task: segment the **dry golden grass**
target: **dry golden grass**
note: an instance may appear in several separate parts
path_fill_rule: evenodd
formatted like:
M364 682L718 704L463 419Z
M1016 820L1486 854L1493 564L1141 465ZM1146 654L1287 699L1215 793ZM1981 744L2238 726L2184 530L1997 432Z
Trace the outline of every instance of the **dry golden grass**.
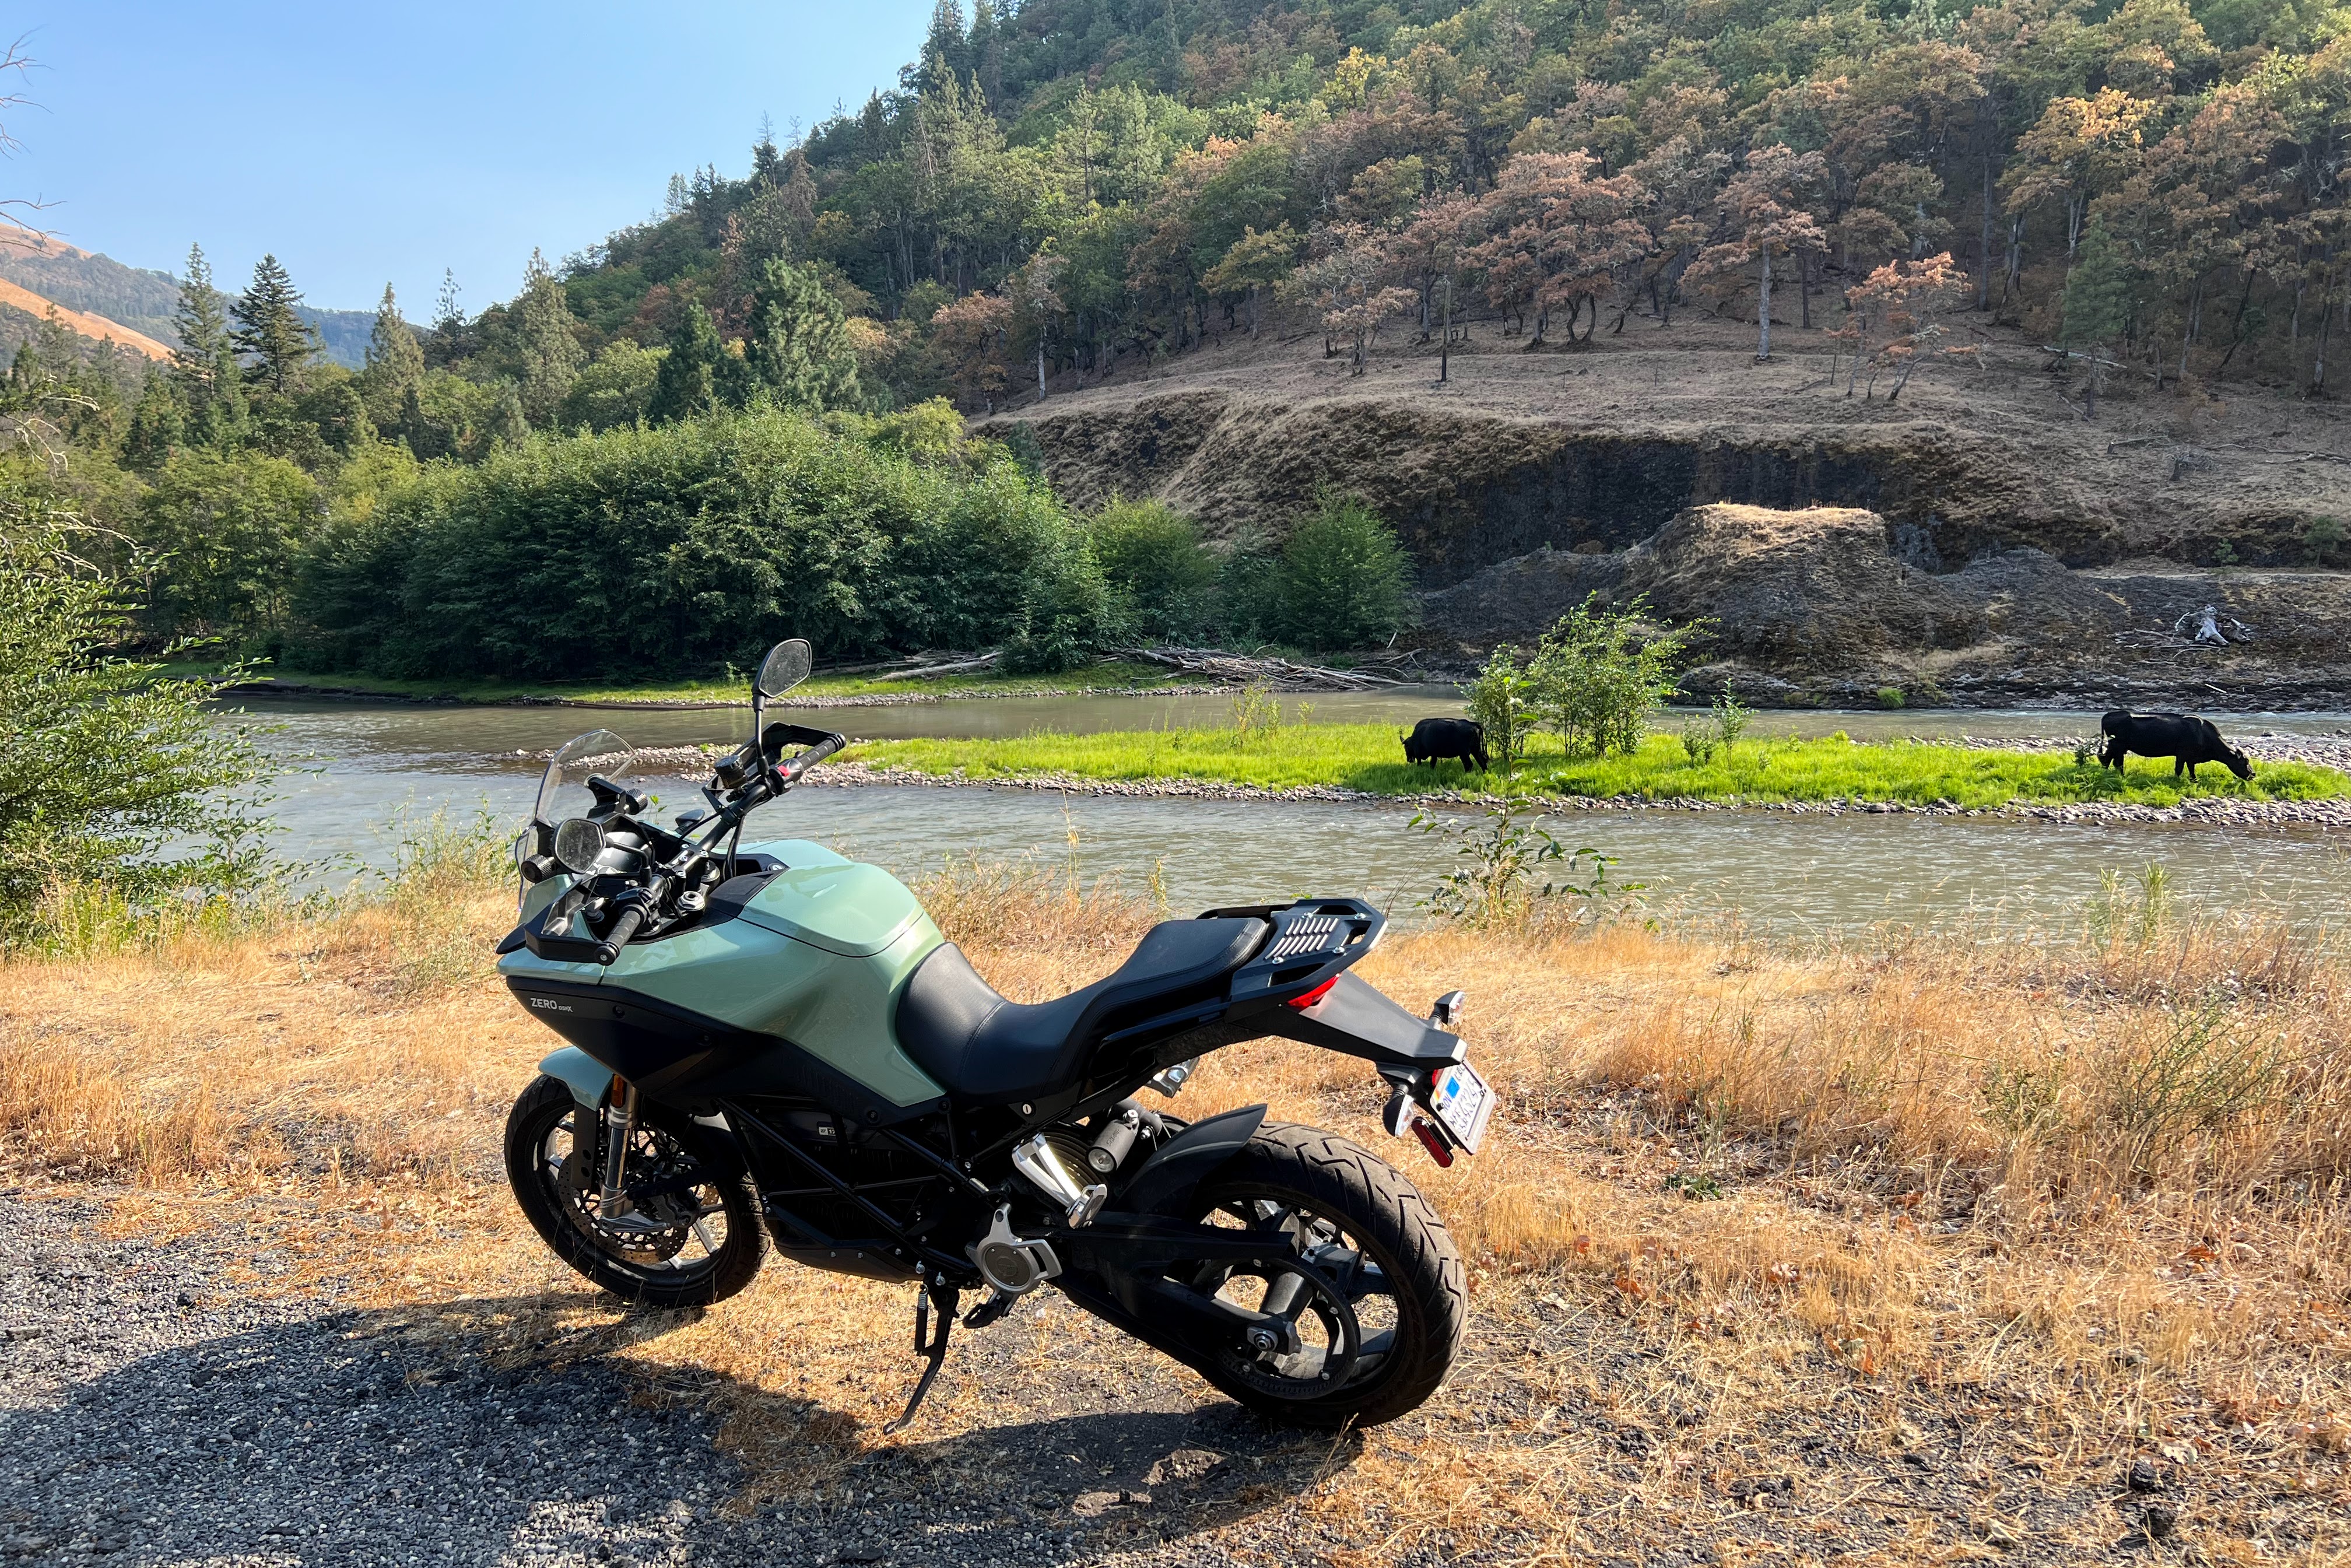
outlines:
M1862 1562L2109 1553L2140 1517L2118 1479L2135 1457L2162 1467L2183 1540L2211 1561L2345 1561L2351 1440L2351 962L2277 929L2179 927L2138 939L2043 947L1897 940L1815 953L1621 925L1593 933L1427 931L1393 936L1364 972L1408 1005L1466 986L1471 1051L1508 1101L1487 1155L1444 1171L1376 1133L1379 1088L1359 1063L1279 1044L1214 1057L1183 1097L1188 1115L1263 1099L1278 1116L1341 1129L1389 1156L1431 1196L1470 1264L1475 1322L1458 1375L1419 1416L1339 1445L1266 1438L1259 1482L1177 1524L1247 1558L1369 1563L1481 1543L1503 1560L1573 1562L1705 1546L1726 1563L1769 1556ZM231 1204L313 1276L358 1279L413 1333L536 1363L619 1354L641 1367L646 1398L714 1401L760 1497L823 1504L896 1456L895 1485L986 1488L993 1432L1090 1410L1214 1403L1206 1386L1055 1301L969 1340L914 1434L880 1435L909 1384L905 1289L770 1269L746 1295L697 1318L620 1314L546 1257L497 1185L498 1121L550 1040L491 981L486 948L507 906L461 881L363 906L68 961L20 958L0 966L0 1165L13 1182L117 1186L117 1224L196 1226ZM1148 898L974 867L922 890L985 974L1017 996L1055 994L1113 966L1153 912Z

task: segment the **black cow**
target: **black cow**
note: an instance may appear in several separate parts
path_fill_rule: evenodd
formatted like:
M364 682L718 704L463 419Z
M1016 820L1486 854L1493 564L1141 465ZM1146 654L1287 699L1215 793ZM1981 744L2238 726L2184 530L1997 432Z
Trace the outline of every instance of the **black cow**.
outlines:
M2120 771L2130 754L2175 759L2175 778L2184 771L2193 781L2198 767L2206 762L2221 762L2242 781L2253 778L2253 765L2242 752L2227 744L2210 719L2171 713L2137 714L2123 709L2106 713L2102 719L2103 744L2099 761Z
M1449 758L1458 759L1466 774L1473 761L1481 771L1489 768L1482 726L1472 720L1458 718L1425 718L1417 723L1410 735L1402 739L1407 764L1435 763Z

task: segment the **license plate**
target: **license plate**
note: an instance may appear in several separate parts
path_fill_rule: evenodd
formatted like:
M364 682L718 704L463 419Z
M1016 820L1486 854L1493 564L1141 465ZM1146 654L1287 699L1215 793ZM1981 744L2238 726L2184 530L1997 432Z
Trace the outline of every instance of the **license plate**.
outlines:
M1429 1106L1444 1127L1466 1151L1476 1154L1494 1106L1494 1093L1479 1075L1466 1063L1440 1070L1432 1080Z

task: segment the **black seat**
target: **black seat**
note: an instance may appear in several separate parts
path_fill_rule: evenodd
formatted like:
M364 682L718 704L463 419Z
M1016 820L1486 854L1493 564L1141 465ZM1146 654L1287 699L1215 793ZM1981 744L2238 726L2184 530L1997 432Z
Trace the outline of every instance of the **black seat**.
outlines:
M1249 917L1164 922L1151 929L1127 960L1112 976L1054 1001L1026 1006L1007 1000L975 972L958 946L946 943L927 956L910 977L894 1015L898 1040L908 1055L937 1082L959 1097L997 1102L1045 1096L1080 1077L1088 1048L1104 1034L1219 991L1222 979L1250 958L1270 928L1268 922Z

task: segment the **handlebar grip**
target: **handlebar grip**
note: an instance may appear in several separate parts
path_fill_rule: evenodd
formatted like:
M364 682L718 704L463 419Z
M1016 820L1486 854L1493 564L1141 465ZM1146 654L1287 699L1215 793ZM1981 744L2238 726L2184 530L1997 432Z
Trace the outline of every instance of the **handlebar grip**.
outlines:
M633 936L646 917L647 910L643 903L632 902L623 907L616 916L612 925L601 941L596 956L600 965L609 967L616 961L622 949Z
M811 748L797 757L780 771L788 782L795 782L810 768L844 748L848 743L847 737L837 733L828 735Z

